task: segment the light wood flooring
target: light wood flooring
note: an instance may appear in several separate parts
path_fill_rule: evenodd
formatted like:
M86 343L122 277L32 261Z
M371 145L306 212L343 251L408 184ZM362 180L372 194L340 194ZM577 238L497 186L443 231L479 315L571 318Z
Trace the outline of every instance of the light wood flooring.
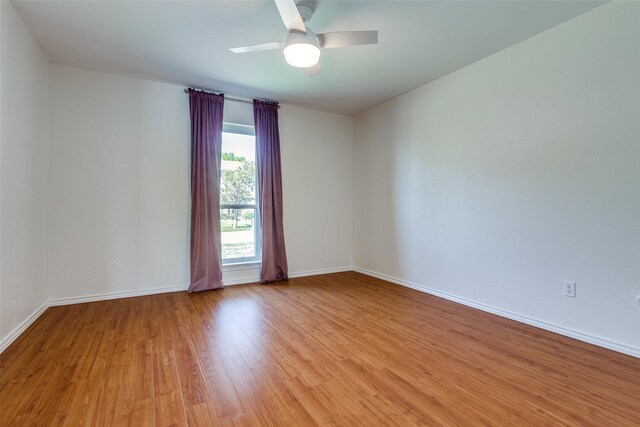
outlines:
M64 425L73 426L193 426L271 425L294 426L318 425L371 426L395 425L610 426L640 425L640 360L590 345L353 272L294 279L287 284L231 286L223 290L194 294L181 292L50 308L0 356L0 425L7 426Z

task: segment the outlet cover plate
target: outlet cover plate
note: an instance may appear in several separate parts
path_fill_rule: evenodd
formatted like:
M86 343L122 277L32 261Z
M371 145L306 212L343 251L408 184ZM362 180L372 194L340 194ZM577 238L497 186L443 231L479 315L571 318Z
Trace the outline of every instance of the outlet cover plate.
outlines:
M564 296L574 298L576 297L576 282L570 281L564 281L563 284Z

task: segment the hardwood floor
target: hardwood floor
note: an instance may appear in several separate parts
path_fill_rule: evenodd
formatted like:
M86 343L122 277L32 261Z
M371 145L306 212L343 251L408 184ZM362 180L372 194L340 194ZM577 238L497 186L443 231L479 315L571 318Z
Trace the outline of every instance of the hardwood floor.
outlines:
M640 425L640 360L625 356L356 273L352 272L294 279L287 285L241 285L199 294L174 293L51 308L0 356L0 425L7 426L60 425L114 426L349 425L509 425L513 426L536 425L625 426Z

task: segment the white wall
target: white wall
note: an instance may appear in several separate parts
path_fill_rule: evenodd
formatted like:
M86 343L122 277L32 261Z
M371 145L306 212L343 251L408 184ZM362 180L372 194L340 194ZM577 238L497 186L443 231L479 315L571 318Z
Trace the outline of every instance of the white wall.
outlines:
M0 73L1 154L0 167L0 264L2 268L0 272L0 350L5 343L16 335L17 331L47 300L47 292L45 280L45 173L45 154L47 139L47 75L48 61L11 5L3 0L0 4L1 35L0 62L2 69ZM14 281L19 285L14 299Z
M279 111L283 184L285 237L290 273L296 273L345 268L349 270L352 265L353 147L353 118L287 106L283 106Z
M640 350L640 308L633 299L640 293L640 53L640 2L614 2L596 9L541 34L390 101L356 117L355 146L354 264L358 267L448 295L483 304ZM577 281L577 298L571 299L562 295L562 280Z
M352 264L353 146L353 118L285 105L281 105L279 113L284 201L284 227L290 276L295 277L310 274L351 269ZM225 121L253 125L253 108L251 104L233 102L226 100L224 113ZM229 283L255 281L259 278L259 267L225 267L224 281Z
M49 154L48 199L48 268L51 298L69 297L167 287L188 282L188 141L189 137L188 108L184 93L179 87L52 64L50 70L51 149Z
M59 65L50 65L51 152L49 157L48 218L49 232L48 253L49 281L52 299L71 298L105 293L132 292L185 285L188 281L189 129L188 99L182 87ZM291 274L350 266L352 251L351 231L353 118L284 106L280 111L285 211L285 233ZM225 120L253 123L252 105L226 101ZM255 280L258 275L257 269L235 269L225 272L224 282ZM318 174L328 175L320 180Z

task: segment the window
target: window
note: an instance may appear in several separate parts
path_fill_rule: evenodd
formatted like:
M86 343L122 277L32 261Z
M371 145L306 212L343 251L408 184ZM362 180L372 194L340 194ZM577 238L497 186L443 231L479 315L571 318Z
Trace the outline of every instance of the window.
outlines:
M222 140L221 181L220 193L221 213L222 255L223 264L229 264L243 262L252 262L260 260L260 241L258 207L256 202L257 186L255 132L253 126L248 126L225 123L223 127Z

